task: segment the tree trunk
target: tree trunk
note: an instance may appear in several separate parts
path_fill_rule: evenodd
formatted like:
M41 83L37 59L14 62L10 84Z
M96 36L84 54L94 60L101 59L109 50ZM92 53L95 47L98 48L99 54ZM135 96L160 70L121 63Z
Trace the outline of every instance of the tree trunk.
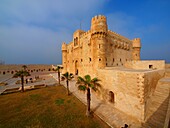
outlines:
M67 86L67 94L69 95L70 94L69 91L69 82L70 81L66 80Z
M90 88L87 88L87 107L86 114L89 118L90 114L90 101L91 99Z
M59 86L60 84L60 72L58 70L58 76Z
M21 76L21 85L22 83L21 91L24 92L24 76Z

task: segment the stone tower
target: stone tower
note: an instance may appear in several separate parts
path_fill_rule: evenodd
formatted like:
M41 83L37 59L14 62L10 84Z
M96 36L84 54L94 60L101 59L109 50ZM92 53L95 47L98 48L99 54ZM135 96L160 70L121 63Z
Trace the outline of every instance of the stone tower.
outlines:
M91 42L93 54L93 62L94 68L104 68L106 65L106 51L107 35L108 28L107 24L107 20L105 16L99 15L94 17L93 17L91 21Z
M140 38L134 38L136 39L132 40L133 44L132 59L138 61L136 60L140 60L140 55L141 43Z
M62 48L62 64L64 68L63 71L63 73L67 72L67 44L64 42L63 41Z

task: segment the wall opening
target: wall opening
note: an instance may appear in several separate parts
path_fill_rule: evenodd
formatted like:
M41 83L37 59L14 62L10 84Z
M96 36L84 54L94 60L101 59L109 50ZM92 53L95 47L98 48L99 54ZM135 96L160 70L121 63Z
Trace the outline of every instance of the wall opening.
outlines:
M100 57L99 60L100 61L101 61Z
M91 62L91 58L89 58L90 63Z
M78 75L78 61L76 59L75 64L75 75Z
M112 103L116 102L115 101L115 97L113 92L111 91L109 91L109 97L110 97L109 101Z
M149 65L149 69L153 69L153 65Z

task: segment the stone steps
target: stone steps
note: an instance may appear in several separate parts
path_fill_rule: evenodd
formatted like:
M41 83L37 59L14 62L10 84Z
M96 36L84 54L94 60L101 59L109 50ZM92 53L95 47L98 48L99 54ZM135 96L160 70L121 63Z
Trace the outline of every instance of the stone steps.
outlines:
M169 101L170 96L169 98L170 81L170 78L163 78L159 80L157 86L153 95L151 98L151 102L149 106L148 110L146 114L146 118L145 123L143 127L148 128L163 128L164 126L164 124L165 120L168 107Z

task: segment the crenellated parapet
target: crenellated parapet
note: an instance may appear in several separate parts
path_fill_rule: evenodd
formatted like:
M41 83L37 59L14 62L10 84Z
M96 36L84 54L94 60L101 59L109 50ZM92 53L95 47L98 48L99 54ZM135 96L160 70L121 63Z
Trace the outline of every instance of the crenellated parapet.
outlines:
M90 34L91 34L91 30L87 30L89 31L85 32L80 36L81 38Z
M67 45L64 41L62 44L62 51L66 51L67 49Z
M140 38L135 38L132 40L133 44L133 48L141 48L141 42Z
M112 35L116 37L118 39L122 39L127 42L131 41L127 38L117 33L110 30L108 30L108 34L109 32L111 36Z
M106 22L107 20L105 16L103 15L97 15L93 17L91 21L93 23L95 23L99 21L99 20L102 21Z
M107 21L106 17L102 15L98 15L98 16L93 17L91 21L91 30L92 34L97 34L97 32L102 33L100 32L104 33L107 33L108 30Z

